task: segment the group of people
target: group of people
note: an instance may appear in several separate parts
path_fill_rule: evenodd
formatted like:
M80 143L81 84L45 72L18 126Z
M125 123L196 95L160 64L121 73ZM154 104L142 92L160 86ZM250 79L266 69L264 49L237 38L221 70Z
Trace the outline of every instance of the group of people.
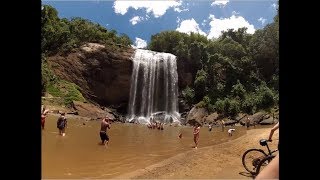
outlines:
M153 129L164 130L164 123L163 123L156 121L157 122L152 122L148 124L147 123L147 127L150 129Z
M110 121L109 123L110 118L106 116L101 122L101 126L99 134L101 139L101 144L104 145L108 145L109 140L109 136L107 134L107 129L110 129ZM68 122L66 116L65 117L65 112L61 112L59 117L57 121L57 127L59 131L59 135L64 136L65 136L65 131L67 127ZM41 124L42 130L44 130L45 124L45 120L49 110L44 107L46 106L42 106L41 115Z
M67 120L65 116L65 114L66 113L62 112L61 111L60 116L57 121L57 127L59 130L59 135L64 136L65 136L65 130L67 126ZM49 109L45 109L47 108L44 106L42 106L41 109L41 127L43 131L45 127L45 123L48 112L49 114Z

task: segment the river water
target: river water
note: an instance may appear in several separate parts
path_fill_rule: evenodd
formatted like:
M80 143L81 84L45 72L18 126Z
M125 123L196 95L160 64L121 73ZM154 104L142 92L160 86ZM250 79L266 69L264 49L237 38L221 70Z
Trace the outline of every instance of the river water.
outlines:
M116 176L146 167L183 152L190 151L194 145L193 139L192 128L188 126L176 127L166 125L163 130L153 129L149 129L144 125L125 123L112 123L108 133L110 140L108 148L99 144L100 140L99 132L100 128L100 121L86 121L82 119L68 117L68 127L66 131L66 136L63 137L58 135L58 130L56 127L57 116L48 116L46 120L45 130L42 131L42 178L47 179L62 179L86 178L93 179L104 179L116 177ZM210 133L207 127L202 127L200 131L200 136L198 148L213 145L232 140L245 134L247 130L243 127L234 126L236 130L231 138L226 131L230 128L226 127L223 132L221 127L214 127ZM180 131L182 134L182 139L178 138Z

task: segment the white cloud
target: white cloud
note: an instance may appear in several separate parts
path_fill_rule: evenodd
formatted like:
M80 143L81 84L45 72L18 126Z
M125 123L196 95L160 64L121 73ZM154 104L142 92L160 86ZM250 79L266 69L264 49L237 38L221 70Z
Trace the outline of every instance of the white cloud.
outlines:
M147 42L144 40L140 38L136 37L135 40L135 45L132 46L135 48L143 48L147 47Z
M226 6L229 2L229 0L214 0L211 4L211 6L218 6L222 7Z
M259 23L260 21L262 25L264 25L267 19L266 19L262 17L261 17L258 19Z
M274 2L271 6L275 9L276 9L278 5L275 3Z
M202 31L199 27L199 25L193 18L191 19L185 20L181 22L180 27L179 26L176 30L180 32L183 32L189 34L192 32L201 34L202 35L206 36L206 33Z
M163 1L156 1L152 0L144 1L122 1L116 0L118 1L115 1L113 6L115 13L121 14L122 15L126 14L129 8L132 8L136 10L141 9L146 9L146 12L149 13L153 12L154 17L158 18L166 13L167 9L172 8L178 8L183 3L180 1L169 0Z
M207 21L206 18L204 21L203 19L202 26L206 26L205 25Z
M181 20L178 16L176 22L179 24Z
M176 7L175 6L174 11L181 13L180 12L184 11L188 11L190 10L186 8L184 9L179 8L181 7Z
M208 37L210 39L214 37L214 38L218 38L221 34L221 31L225 31L228 29L232 29L237 30L238 28L247 27L247 33L252 34L256 31L255 30L254 26L247 21L241 16L237 16L233 15L229 18L221 19L216 19L213 14L212 16L210 13L209 19L211 19L210 25L211 27Z
M210 20L214 20L215 18L216 17L212 14L209 14L209 18Z
M239 15L241 13L234 11L232 11L232 15Z
M133 24L131 25L134 25L143 20L144 20L144 18L139 16L134 16L131 20L130 18L130 22Z

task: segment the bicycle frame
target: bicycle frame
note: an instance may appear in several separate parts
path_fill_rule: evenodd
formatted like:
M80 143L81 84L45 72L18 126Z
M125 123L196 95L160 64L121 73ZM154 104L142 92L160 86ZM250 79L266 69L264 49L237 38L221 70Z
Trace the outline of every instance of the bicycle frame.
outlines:
M268 151L268 155L270 156L275 152L279 150L277 149L276 149L272 151L271 151L269 147L268 142L271 142L267 140L263 140L265 141L265 145L267 147ZM261 144L261 139L260 141L260 145L263 146L264 146L264 144Z

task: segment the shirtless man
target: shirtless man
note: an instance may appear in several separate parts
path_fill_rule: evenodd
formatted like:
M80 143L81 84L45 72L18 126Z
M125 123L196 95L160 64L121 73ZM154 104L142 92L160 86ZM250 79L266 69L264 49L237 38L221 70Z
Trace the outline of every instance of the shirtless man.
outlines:
M102 120L101 124L100 133L100 137L102 142L100 143L103 145L107 144L108 145L109 140L109 136L107 134L107 128L110 129L109 118L110 117L106 117Z
M200 125L201 124L198 124L194 126L193 135L194 135L195 149L197 149L199 139Z

